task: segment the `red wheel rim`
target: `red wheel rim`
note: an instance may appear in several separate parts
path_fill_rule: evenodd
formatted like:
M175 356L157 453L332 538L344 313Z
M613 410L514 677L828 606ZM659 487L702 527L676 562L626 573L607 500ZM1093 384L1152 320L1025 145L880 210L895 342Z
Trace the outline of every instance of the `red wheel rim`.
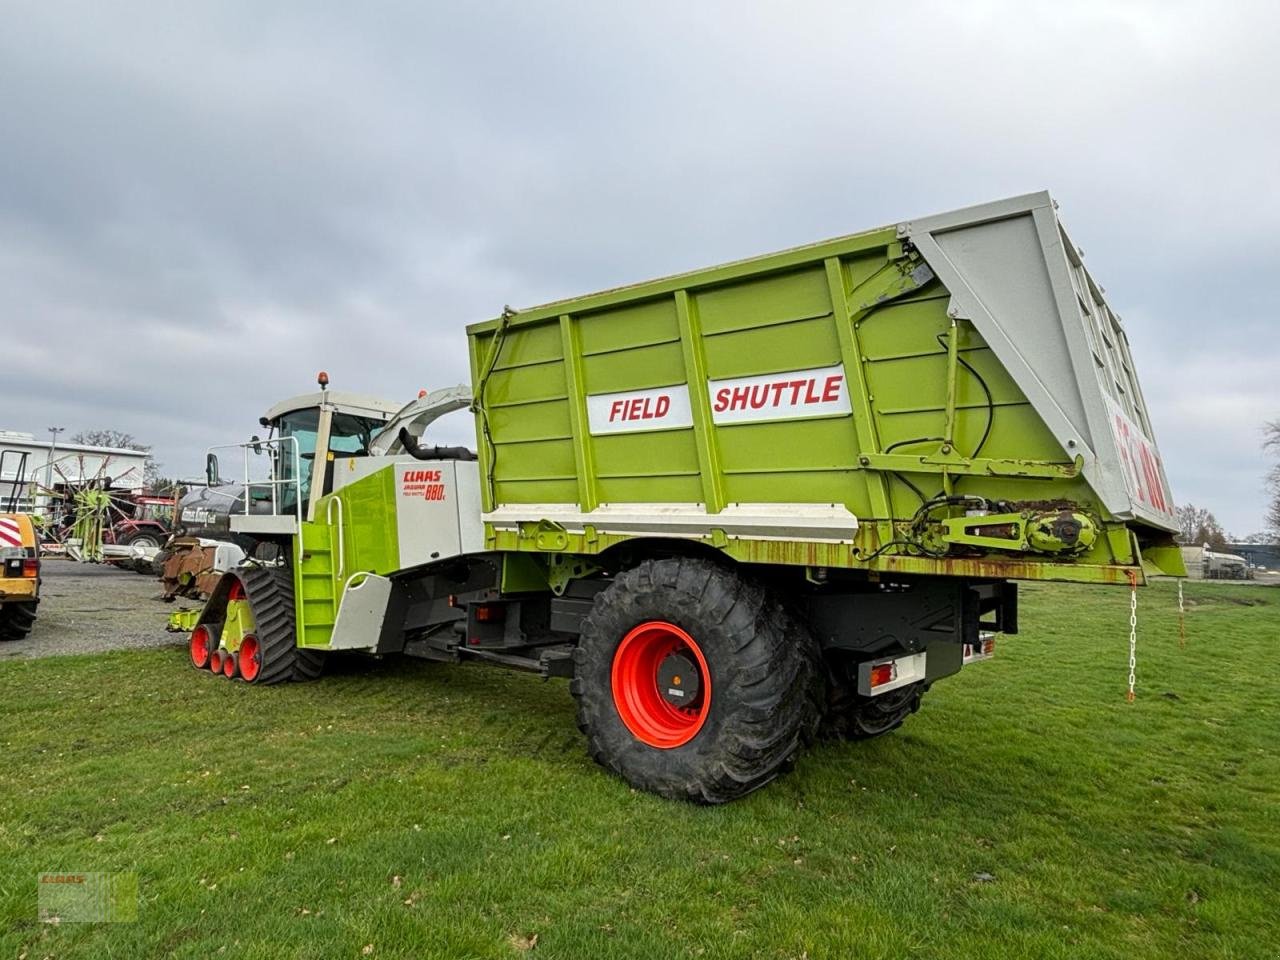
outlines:
M253 682L259 674L261 662L260 646L255 635L249 634L243 638L237 654L237 658L240 676L247 682Z
M232 582L228 596L228 601L239 601L244 600L246 596L243 583L237 579Z
M208 666L210 654L211 639L207 626L201 625L195 628L190 637L189 651L193 665L198 669L204 669Z
M223 675L227 678L234 678L237 674L237 659L236 654L227 651L223 656L222 664L223 670Z
M694 639L681 628L665 621L649 621L636 626L624 636L614 655L611 674L612 695L618 714L629 731L640 741L655 748L671 749L689 742L701 729L708 715L711 701L711 676L705 657ZM667 658L674 655L681 656L692 662L698 675L698 695L687 705L675 706L664 697L659 686L659 669Z
M210 654L208 662L209 668L215 675L222 673L222 665L223 651L214 649Z

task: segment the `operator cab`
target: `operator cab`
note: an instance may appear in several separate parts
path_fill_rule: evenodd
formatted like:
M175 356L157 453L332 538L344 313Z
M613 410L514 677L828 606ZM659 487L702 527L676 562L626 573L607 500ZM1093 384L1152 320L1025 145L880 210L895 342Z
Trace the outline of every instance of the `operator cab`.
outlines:
M207 483L214 494L231 501L230 531L253 536L293 534L299 521L315 521L320 500L340 488L392 463L417 460L476 460L476 452L464 447L429 446L421 442L426 427L442 415L471 407L471 393L465 386L449 387L430 393L421 390L417 399L402 405L366 395L328 390L328 376L322 371L317 380L321 390L283 400L269 409L259 422L268 429L266 438L255 436L247 443L229 445L243 461L244 480L238 484L220 479L218 457L211 451L206 458Z
M320 478L317 498L333 491L333 460L338 457L368 457L373 437L401 410L401 405L365 395L327 390L328 377L321 373L321 391L284 400L272 407L260 421L278 442L270 446L274 461L273 473L280 490L280 513L292 513L298 500L305 506L311 501L316 478Z

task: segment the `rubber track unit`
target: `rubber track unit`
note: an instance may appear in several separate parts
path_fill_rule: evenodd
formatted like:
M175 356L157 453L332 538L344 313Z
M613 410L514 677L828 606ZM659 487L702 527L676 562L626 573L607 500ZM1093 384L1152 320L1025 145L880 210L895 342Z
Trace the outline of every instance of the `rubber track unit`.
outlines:
M305 681L318 679L323 666L323 654L316 651L298 649L295 640L294 592L291 569L286 566L258 567L250 566L237 569L235 573L243 585L254 618L255 628L261 651L261 668L255 684L273 684L292 680Z
M620 575L597 596L575 651L575 675L570 688L578 703L578 720L592 758L636 787L669 798L714 804L730 801L763 786L780 774L817 729L824 679L818 648L806 631L797 631L782 607L763 588L726 567L698 558L647 560ZM712 693L708 716L698 734L686 744L666 750L649 746L635 738L618 715L611 687L612 660L620 641L635 625L650 620L669 621L691 634L708 661Z
M922 682L913 684L873 697L859 696L851 682L833 674L828 681L828 700L820 731L822 737L830 739L855 740L867 739L890 732L900 726L906 718L917 711L927 686Z
M15 601L0 604L0 641L13 641L25 639L31 631L36 620L37 601Z

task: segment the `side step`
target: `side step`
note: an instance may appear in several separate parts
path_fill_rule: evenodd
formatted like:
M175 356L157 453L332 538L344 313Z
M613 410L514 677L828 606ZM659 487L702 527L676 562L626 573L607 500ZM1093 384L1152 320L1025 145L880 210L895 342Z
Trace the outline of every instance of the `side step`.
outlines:
M454 651L462 657L469 657L538 674L544 679L552 677L572 678L573 674L573 647L569 645L541 648L536 658L510 654L488 649L458 645Z

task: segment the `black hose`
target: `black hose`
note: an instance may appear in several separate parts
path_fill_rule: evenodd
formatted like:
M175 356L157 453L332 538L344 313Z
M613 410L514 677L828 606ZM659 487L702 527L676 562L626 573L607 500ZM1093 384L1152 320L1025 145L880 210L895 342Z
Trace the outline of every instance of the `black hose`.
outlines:
M900 447L910 445L927 442L943 442L945 438L939 437L923 437L897 441L886 447L884 452L887 454Z
M992 394L986 382L976 369L957 354L957 359L960 364L973 375L981 387L986 397L988 418L984 432L970 459L975 459L984 447L991 433L994 417L994 403ZM936 336L937 342L946 350L947 346L944 333Z
M477 459L477 454L464 446L422 446L409 432L407 427L402 427L399 432L398 437L406 452L416 459L421 460L442 460L473 461Z

